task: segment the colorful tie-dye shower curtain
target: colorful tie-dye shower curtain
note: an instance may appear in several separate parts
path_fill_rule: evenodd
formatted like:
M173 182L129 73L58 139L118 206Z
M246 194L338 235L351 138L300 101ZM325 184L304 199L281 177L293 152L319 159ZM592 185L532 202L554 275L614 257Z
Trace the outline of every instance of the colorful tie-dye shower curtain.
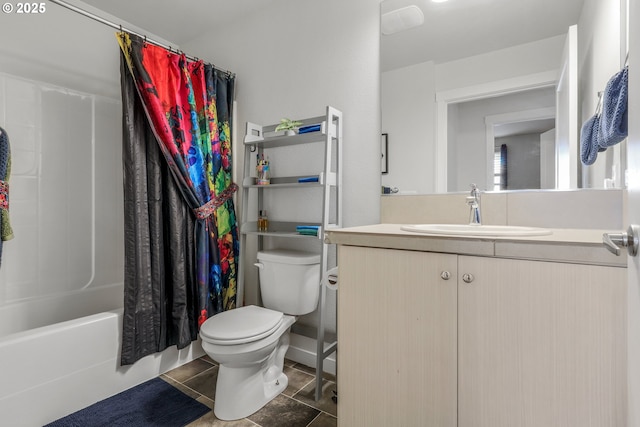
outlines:
M186 57L149 43L137 36L123 32L117 34L122 53L124 144L136 144L134 127L139 125L133 115L144 116L139 112L130 111L131 98L137 98L151 132L151 139L155 139L173 180L167 187L175 186L182 196L182 202L191 212L191 222L167 218L168 212L181 210L170 202L171 208L163 208L164 217L145 214L139 206L155 204L148 201L131 200L125 183L125 204L129 204L131 212L128 216L125 208L125 311L121 363L130 364L147 354L159 351L175 343L181 349L197 337L197 329L209 316L235 307L239 249L236 215L232 196L238 187L232 182L231 130L234 77L200 61L188 61ZM157 219L146 222L164 222L165 237L159 236L166 255L154 255L159 261L139 264L138 260L154 250L147 244L150 237L140 233L138 222L141 217ZM123 153L125 175L136 175L136 179L149 180L149 166L144 166L145 172L126 172L134 160L127 159ZM192 249L187 248L180 254L173 254L190 236L193 232ZM171 307L162 306L166 300L176 300L176 292L181 295ZM155 276L158 282L172 282L157 288L153 284ZM150 278L147 285L140 286L140 277ZM142 151L129 145L124 151ZM163 324L165 318L171 318L170 325ZM176 243L176 231L183 238ZM140 268L159 271L140 272ZM193 291L188 289L193 278ZM180 264L176 271L172 264ZM137 182L130 187L141 187ZM136 230L127 234L129 228Z

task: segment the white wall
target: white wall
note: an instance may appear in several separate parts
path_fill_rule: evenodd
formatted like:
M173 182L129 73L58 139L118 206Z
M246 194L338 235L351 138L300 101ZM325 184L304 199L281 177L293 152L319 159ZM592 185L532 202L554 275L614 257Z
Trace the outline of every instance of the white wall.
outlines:
M3 42L0 46L0 71L6 73L94 94L120 99L119 48L114 34L117 30L49 2L45 2L46 12L39 14L2 14L0 29L0 36ZM126 17L118 18L98 10L77 0L73 2L83 9L96 14L108 20L122 24L126 28L146 34L152 39L169 44L170 42L128 23Z
M597 94L605 89L607 81L622 68L626 54L626 15L621 8L625 0L586 0L578 25L579 100L579 121L580 125L595 113L598 100ZM621 148L627 142L624 142L599 154L595 163L590 166L582 166L583 187L602 187L605 178L612 178L612 164L626 161L621 155ZM617 171L618 179L621 173Z
M0 46L0 70L7 73L70 88L119 98L119 77L118 54L114 40L113 30L53 4L46 2L46 13L33 15L3 14L0 35L5 42Z
M435 126L435 93L434 89L435 77L435 66L433 62L426 62L382 73L382 132L389 134L388 173L382 176L382 184L391 187L397 187L402 191L415 191L419 193L433 192L433 175L432 160L434 149L433 130Z
M238 130L238 142L243 138L246 121L264 124L277 123L281 117L299 118L311 117L323 114L326 105L332 105L344 113L344 222L346 226L375 223L379 220L380 173L379 168L380 112L379 87L379 0L325 1L303 0L281 0L273 3L272 7L257 16L248 16L245 20L231 23L226 27L215 29L182 47L187 51L194 52L237 74ZM238 156L235 163L240 167Z
M237 74L238 131L235 152L239 154L246 121L267 125L277 123L282 117L297 118L313 117L324 114L326 104L342 110L344 119L343 180L344 226L379 223L380 175L380 135L379 0L322 0L280 0L273 3L272 7L257 16L249 16L225 27L217 28L182 47L187 51L194 52ZM246 281L245 298L247 304L256 303L259 299L256 285L257 281L251 259L255 258L254 248L245 262ZM335 293L329 292L328 315L335 313ZM305 207L290 205L279 209L297 212ZM240 156L235 154L236 173L241 174ZM335 329L335 319L331 319L328 329Z
M441 64L436 67L436 91L450 90L523 76L557 70L565 40L565 34L512 47Z
M397 167L390 166L390 174L382 180L386 185L396 186L401 189L417 189L419 193L435 192L435 143L436 139L435 106L435 93L464 88L544 72L557 71L564 42L564 34L534 42L441 64L425 63L383 73L382 78L382 118L383 128L389 130L389 159L395 165L403 165L400 174L392 175Z

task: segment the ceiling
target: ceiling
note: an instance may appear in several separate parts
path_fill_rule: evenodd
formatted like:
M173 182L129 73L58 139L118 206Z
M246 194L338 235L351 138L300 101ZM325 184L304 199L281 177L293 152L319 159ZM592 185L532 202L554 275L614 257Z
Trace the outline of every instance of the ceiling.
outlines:
M434 3L429 0L383 0L380 5L383 13L413 4L420 6L426 19L422 26L391 35L381 37L381 66L384 71L426 61L443 62L554 36L565 34L569 26L578 22L584 0L450 0L444 3ZM292 0L185 0L178 2L170 0L81 0L87 4L117 17L169 42L182 45L203 34L210 28L227 23L276 4Z
M494 137L497 138L509 136L531 134L540 134L555 128L555 119L541 119L539 120L530 120L504 124L494 125Z
M80 0L84 3L106 12L169 42L176 44L180 46L202 35L210 29L258 12L281 0L133 0ZM65 0L76 5L82 9L80 1Z
M382 64L382 72L426 61L445 62L559 35L566 34L569 26L578 23L584 0L452 0L442 3L435 3L430 0L385 0L381 3L382 13L414 4L422 9L424 16L424 25L381 38Z

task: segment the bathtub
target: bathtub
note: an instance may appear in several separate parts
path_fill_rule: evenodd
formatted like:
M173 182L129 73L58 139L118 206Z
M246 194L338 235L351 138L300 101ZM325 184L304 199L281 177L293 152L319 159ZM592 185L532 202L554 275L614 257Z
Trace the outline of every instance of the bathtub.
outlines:
M88 289L59 296L27 301L0 307L0 406L0 424L14 427L31 426L41 426L154 377L203 355L199 341L182 350L178 350L173 346L160 353L148 356L129 366L121 367L119 362L122 321L122 284L115 284L93 289Z

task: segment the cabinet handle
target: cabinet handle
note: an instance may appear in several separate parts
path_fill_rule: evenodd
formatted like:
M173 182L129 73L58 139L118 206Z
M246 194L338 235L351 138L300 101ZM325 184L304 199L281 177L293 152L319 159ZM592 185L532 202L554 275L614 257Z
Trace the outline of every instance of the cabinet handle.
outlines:
M449 280L451 276L450 272L448 271L442 271L440 277L444 280Z
M473 282L474 278L474 277L472 274L466 273L462 276L462 278L465 283L469 283Z

